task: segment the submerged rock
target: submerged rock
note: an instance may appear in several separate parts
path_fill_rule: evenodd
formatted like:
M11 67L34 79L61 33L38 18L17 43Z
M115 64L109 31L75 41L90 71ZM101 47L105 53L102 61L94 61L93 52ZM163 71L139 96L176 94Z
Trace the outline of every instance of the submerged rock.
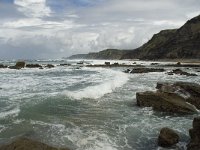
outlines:
M48 64L44 67L49 68L54 68L55 66L51 64Z
M41 68L42 66L38 64L27 64L26 67L29 68Z
M9 144L1 146L0 145L0 150L70 150L67 148L58 148L52 147L43 143L29 139L25 138L21 138L19 139L18 139Z
M156 68L135 68L129 73L143 73L156 72L164 72L165 70L164 69Z
M179 139L179 135L173 130L169 128L162 128L159 135L158 140L158 145L164 147L170 147L178 143L180 138Z
M199 111L196 109L200 109L200 85L193 83L184 82L168 83L162 83L158 82L156 87L158 90L154 92L149 91L136 93L137 105L141 107L151 107L154 109L153 110L165 112L178 113L184 114L191 113L196 113Z
M0 64L0 68L6 68L9 67L2 64Z
M182 69L174 69L176 70L172 70L172 71L167 73L168 75L172 75L176 74L180 75L193 76L198 76L195 74L190 73L180 70Z
M187 150L200 150L200 117L196 117L195 119L194 117L193 124L193 129L190 129L189 132L191 139L188 145L187 146Z

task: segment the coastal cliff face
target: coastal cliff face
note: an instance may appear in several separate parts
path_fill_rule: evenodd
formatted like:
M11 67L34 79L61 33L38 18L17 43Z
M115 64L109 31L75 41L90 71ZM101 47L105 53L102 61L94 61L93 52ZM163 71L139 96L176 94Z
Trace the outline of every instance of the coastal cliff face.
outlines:
M142 46L129 53L128 53L121 57L125 59L127 58L131 58L148 59L152 60L153 59L174 59L179 58L192 59L196 59L200 58L200 15L186 22L182 27L178 29L168 30L164 30L153 36L152 39Z
M181 28L177 29L165 30L161 31L153 36L152 39L140 47L136 49L132 50L123 50L109 49L96 53L92 53L86 54L81 56L86 59L145 59L149 60L164 59L199 59L200 57L200 15L186 22ZM79 55L75 55L70 57L71 59L75 58L80 57Z

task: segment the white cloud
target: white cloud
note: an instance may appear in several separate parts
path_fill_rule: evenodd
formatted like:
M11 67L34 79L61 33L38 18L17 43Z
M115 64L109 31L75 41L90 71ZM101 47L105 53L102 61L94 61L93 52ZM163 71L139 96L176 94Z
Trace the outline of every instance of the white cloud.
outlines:
M47 6L46 5L46 0L14 0L14 4L18 6L18 10L24 13L26 16L31 17L41 17L50 16L51 12L51 9Z

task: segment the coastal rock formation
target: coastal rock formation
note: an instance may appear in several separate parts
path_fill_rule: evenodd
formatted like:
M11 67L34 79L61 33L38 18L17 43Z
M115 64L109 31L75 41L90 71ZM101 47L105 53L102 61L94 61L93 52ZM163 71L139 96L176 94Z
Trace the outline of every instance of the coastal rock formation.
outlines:
M186 114L189 113L196 113L199 111L196 109L200 109L200 85L192 83L182 82L177 82L173 84L169 83L158 83L156 88L159 89L155 92L148 91L146 92L142 92L136 93L137 105L141 107L151 107L154 109L153 110L165 112L176 113Z
M0 64L0 68L6 68L9 67L2 64Z
M159 135L158 140L158 145L162 147L170 147L178 143L180 138L179 139L179 135L173 130L169 128L162 128Z
M156 72L164 72L165 70L164 69L156 68L136 68L132 69L133 70L129 73L143 73Z
M195 119L194 117L193 124L193 129L190 129L189 132L191 139L188 145L187 146L187 150L200 150L200 117L196 117Z
M172 71L167 73L168 75L172 75L176 74L180 75L193 76L197 76L197 74L190 73L183 71L180 69L176 69L172 70Z
M29 68L41 68L42 66L38 64L27 64L26 67Z
M26 63L23 61L19 61L15 63L17 64L14 66L9 66L10 69L20 69L25 67Z
M1 146L0 145L0 150L70 150L67 148L55 148L47 145L43 143L40 143L40 142L25 138L22 138L18 139L7 145Z
M51 64L48 64L44 67L49 68L54 68L55 66Z

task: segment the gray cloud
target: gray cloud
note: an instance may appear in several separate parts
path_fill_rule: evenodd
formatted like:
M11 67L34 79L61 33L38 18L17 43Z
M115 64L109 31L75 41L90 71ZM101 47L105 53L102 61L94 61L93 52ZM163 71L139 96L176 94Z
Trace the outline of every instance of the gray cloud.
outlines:
M78 53L86 53L94 51L98 51L107 48L133 49L141 45L150 39L154 33L156 33L163 29L173 28L177 28L181 26L189 19L200 13L200 8L198 0L162 0L164 1L156 0L111 0L107 1L103 0L79 0L74 3L74 1L68 0L62 0L58 1L50 0L37 0L34 2L30 0L15 0L13 4L9 3L0 3L0 58L3 59L26 58L57 58L67 56Z

